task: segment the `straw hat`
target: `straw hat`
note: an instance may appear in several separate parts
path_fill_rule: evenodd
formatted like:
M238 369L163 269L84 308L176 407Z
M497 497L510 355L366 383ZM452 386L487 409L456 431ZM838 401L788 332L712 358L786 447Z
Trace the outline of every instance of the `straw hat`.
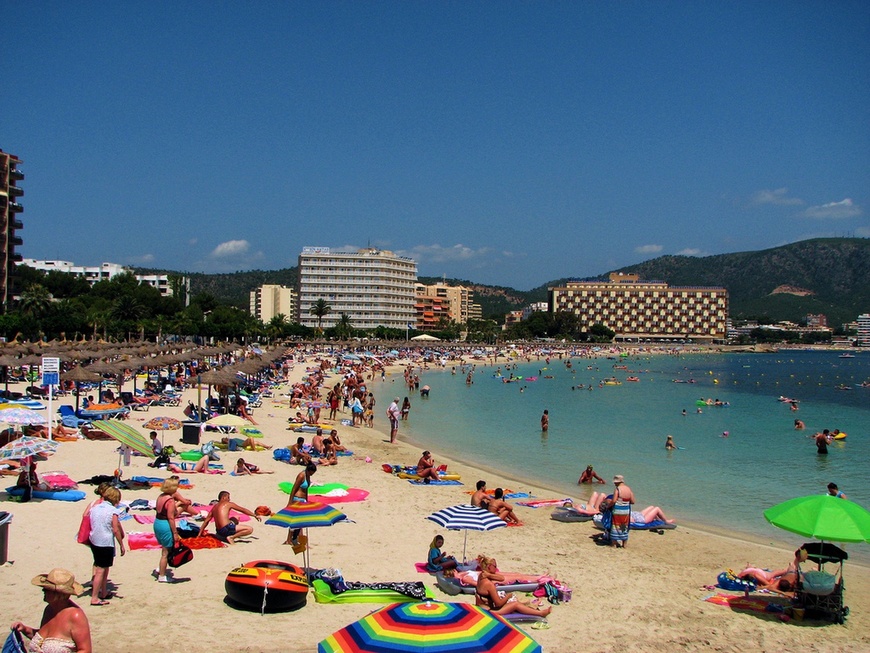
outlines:
M42 574L37 576L32 579L32 584L47 589L57 592L77 596L83 593L84 587L75 581L74 575L70 572L61 568L55 568L47 574Z
M623 483L624 479L623 475L615 475L613 478L613 482L616 483Z

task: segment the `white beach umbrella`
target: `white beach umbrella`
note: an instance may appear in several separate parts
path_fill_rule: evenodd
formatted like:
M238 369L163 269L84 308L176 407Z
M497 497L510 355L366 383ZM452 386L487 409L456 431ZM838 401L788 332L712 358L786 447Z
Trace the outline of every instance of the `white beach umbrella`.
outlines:
M463 549L463 562L466 558L467 532L471 530L486 531L507 527L506 522L497 515L482 508L468 504L462 504L438 510L426 518L449 530L465 530Z

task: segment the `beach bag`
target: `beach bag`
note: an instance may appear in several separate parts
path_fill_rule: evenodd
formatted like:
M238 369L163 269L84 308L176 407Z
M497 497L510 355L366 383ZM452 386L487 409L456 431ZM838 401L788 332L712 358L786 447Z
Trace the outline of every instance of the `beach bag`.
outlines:
M2 653L26 653L26 652L20 632L11 629L2 649Z
M559 590L553 582L547 582L544 586L545 594L547 599L549 603L556 605L560 604L560 600L559 596L560 594Z
M76 537L76 541L81 544L89 544L89 536L91 532L90 510L88 510L82 517L79 530Z
M180 542L177 546L174 546L169 550L168 561L169 566L176 568L188 563L193 559L194 555L192 550L186 545Z

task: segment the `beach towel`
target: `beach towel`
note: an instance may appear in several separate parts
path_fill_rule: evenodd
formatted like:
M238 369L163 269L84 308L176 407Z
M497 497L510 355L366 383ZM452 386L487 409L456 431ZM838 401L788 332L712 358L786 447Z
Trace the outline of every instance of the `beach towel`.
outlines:
M446 485L462 485L464 484L457 480L435 480L429 479L429 483L426 483L425 480L416 480L412 479L407 482L412 484L420 486L429 485L433 486L437 485L441 486Z
M161 486L165 479L160 477L132 476L130 482L157 487ZM189 489L193 487L189 479L183 478L185 479L179 479L179 487Z
M153 532L131 532L127 534L128 536L128 542L130 550L152 550L161 548ZM206 535L202 537L185 538L181 541L191 549L198 550L212 548L223 548L227 545L211 535Z
M527 492L513 492L504 494L503 499L506 500L510 500L524 498L530 498L534 496Z
M323 495L310 495L312 501L325 504L329 504L355 502L364 501L369 496L369 491L359 488L349 488L348 490L342 491L340 490L335 492L344 492L343 494L334 494L330 493Z
M714 594L703 598L704 601L731 608L733 610L743 610L759 612L780 613L784 612L785 605L774 601L780 601L784 599L768 598L763 598L756 596L747 597L743 595Z
M565 498L561 499L550 499L526 501L518 501L517 505L534 508L553 506L559 506L567 502L573 502L573 500L569 498Z
M77 489L78 487L77 483L62 471L50 471L41 474L42 479L48 486L50 490L60 490Z
M619 501L614 504L611 515L610 536L611 541L618 542L624 542L628 540L631 512L631 504L627 502Z
M427 574L433 574L429 570L426 562L418 562L414 565L417 572Z

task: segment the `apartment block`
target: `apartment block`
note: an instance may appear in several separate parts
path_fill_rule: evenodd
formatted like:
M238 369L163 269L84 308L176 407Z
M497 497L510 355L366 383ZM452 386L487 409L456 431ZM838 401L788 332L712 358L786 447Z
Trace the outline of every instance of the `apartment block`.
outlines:
M662 281L641 281L637 275L612 273L608 281L568 282L565 286L549 288L549 308L551 312L570 311L577 315L582 331L587 331L598 322L617 333L617 340L667 340L692 339L725 340L728 312L728 292L722 287L673 287Z
M296 319L297 310L296 293L294 289L285 286L273 284L265 284L250 292L250 313L262 322L267 323L280 314L285 316L289 322Z
M417 265L413 259L396 255L390 251L368 248L348 251L326 247L304 247L299 257L298 322L309 327L318 327L318 317L310 313L311 308L321 299L330 307L330 312L322 318L322 327L327 328L335 325L343 313L349 315L353 327L359 329L371 329L381 326L404 329L416 322L415 301L415 285L417 281Z
M11 293L11 281L14 276L16 264L21 260L21 256L16 251L16 247L20 247L23 243L22 239L17 235L17 231L24 227L18 216L25 210L19 199L25 193L18 183L24 179L24 173L17 167L23 162L18 157L0 150L0 302L5 313Z

